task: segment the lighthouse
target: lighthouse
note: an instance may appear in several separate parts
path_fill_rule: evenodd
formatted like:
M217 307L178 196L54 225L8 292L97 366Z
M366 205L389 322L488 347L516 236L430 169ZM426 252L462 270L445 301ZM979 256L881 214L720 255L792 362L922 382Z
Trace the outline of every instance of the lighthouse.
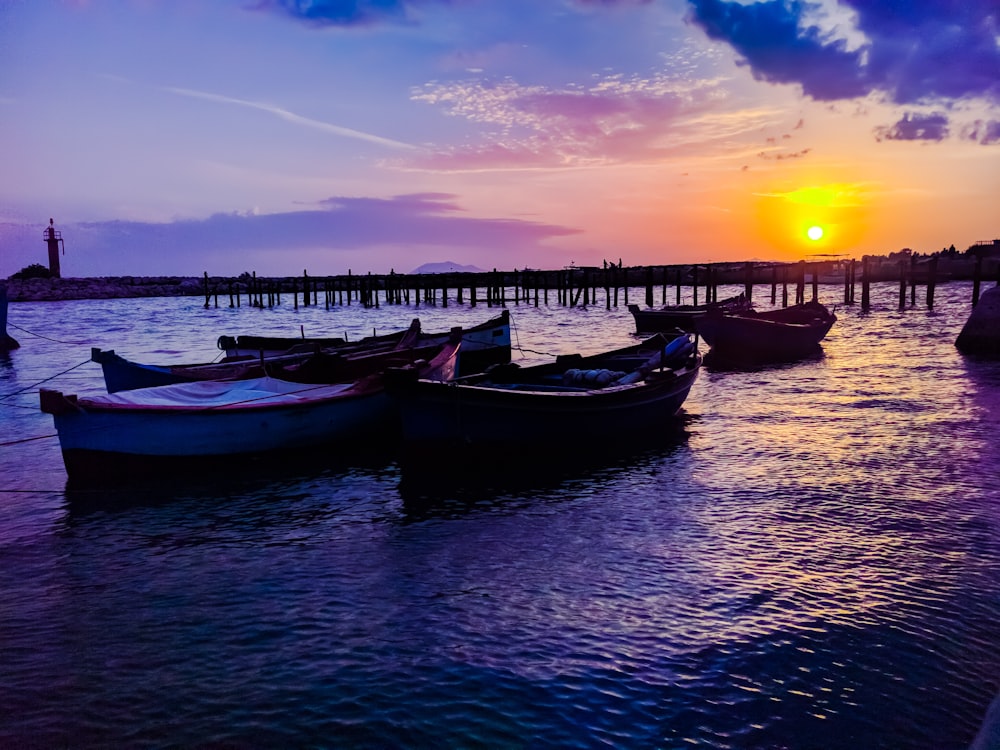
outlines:
M43 236L46 242L48 251L48 260L50 273L53 278L61 278L60 270L59 253L60 245L62 245L63 255L65 251L63 240L60 232L54 229L54 222L51 217L49 226L44 232Z

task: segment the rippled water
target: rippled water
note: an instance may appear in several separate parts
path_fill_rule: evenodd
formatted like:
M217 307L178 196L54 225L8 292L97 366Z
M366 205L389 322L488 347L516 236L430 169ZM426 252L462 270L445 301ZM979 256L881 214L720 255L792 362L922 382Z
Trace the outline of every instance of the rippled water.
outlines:
M964 359L952 345L970 310L970 284L939 285L934 312L919 305L899 312L895 285L874 286L871 312L843 305L820 358L751 372L704 370L685 406L678 432L645 450L622 455L612 434L566 435L566 440L608 447L606 459L527 473L499 464L494 475L452 477L439 487L410 488L393 455L307 457L288 467L247 468L246 474L215 480L172 478L154 490L68 494L51 418L37 410L38 383L80 393L101 388L100 367L88 362L91 345L155 362L212 360L218 334L252 332L362 335L399 329L418 315L427 331L480 322L496 311L481 305L361 308L203 309L198 298L11 304L10 331L23 346L0 360L0 586L0 745L67 746L619 747L808 748L966 748L1000 684L1000 447L1000 365ZM568 309L552 306L509 303L521 363L562 351L594 351L634 340L627 309ZM820 299L836 304L839 288L824 287Z

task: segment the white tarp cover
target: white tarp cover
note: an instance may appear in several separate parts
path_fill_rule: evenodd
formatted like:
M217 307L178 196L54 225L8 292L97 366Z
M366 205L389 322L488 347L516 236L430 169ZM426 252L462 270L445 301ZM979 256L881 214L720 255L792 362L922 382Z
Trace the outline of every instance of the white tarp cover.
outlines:
M133 407L144 408L219 408L240 405L261 405L292 404L327 399L338 395L352 388L354 384L315 385L296 383L266 377L235 381L201 381L138 389L103 395L79 398L80 406L123 408Z

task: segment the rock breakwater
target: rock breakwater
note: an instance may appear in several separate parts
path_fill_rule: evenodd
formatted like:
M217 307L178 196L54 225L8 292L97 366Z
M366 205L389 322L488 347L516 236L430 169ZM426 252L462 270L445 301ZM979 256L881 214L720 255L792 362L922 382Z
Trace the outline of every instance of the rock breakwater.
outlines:
M167 297L204 295L205 277L146 277L122 276L111 277L53 278L11 279L6 281L8 297L11 302L150 297ZM220 280L209 278L209 284L213 286Z

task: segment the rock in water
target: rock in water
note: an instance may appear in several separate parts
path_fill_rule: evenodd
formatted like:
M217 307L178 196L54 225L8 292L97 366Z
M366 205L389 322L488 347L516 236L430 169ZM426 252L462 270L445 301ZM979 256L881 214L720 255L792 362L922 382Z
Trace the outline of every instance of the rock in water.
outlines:
M989 289L982 294L957 339L956 346L963 354L972 354L1000 358L1000 285Z

